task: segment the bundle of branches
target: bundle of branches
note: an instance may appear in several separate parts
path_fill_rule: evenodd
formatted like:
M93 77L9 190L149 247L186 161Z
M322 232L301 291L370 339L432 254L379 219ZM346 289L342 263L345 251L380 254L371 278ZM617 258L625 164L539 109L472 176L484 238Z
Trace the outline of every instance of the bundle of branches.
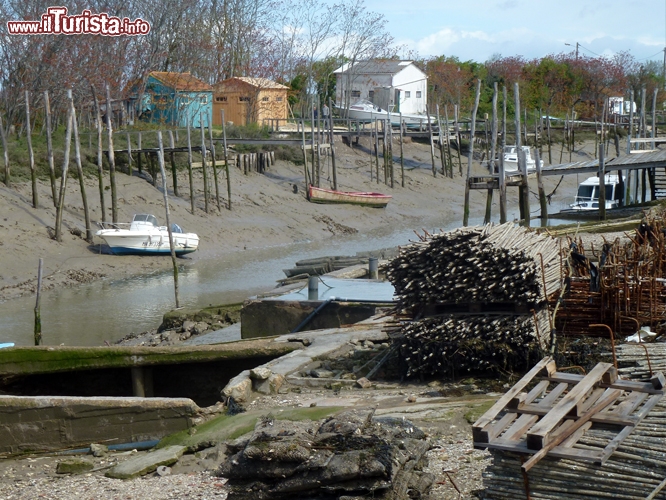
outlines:
M535 317L531 315L444 315L405 323L399 340L403 358L407 366L407 375L447 375L453 378L464 373L484 371L508 371L528 369L531 360L539 359L542 355L541 345L534 331L549 333L547 312L543 311Z
M558 243L551 237L534 233L509 223L503 225L463 228L449 232L432 235L425 233L421 241L402 248L398 257L389 264L387 275L394 286L400 309L415 316L423 311L424 306L432 304L507 303L521 303L533 308L541 305L546 300L546 293L550 294L560 288L560 263Z
M456 372L518 370L525 368L527 359L540 354L550 340L550 322L545 299L561 287L560 249L557 241L548 236L537 234L510 224L465 228L433 235L426 233L420 241L402 249L399 256L389 264L387 274L396 289L398 321L389 333L400 344L408 375L452 375Z

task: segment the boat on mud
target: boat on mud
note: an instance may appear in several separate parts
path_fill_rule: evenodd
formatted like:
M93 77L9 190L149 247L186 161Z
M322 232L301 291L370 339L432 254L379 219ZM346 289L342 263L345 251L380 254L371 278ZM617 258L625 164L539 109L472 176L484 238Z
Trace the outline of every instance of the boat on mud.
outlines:
M309 187L309 201L316 203L326 203L331 204L336 203L357 205L378 208L382 208L386 207L392 196L374 192L353 192L329 190L312 186Z
M148 214L135 214L131 223L97 223L102 228L95 234L104 239L113 254L118 255L165 255L170 254L170 247L168 230L167 226L160 226L155 216ZM171 227L175 252L178 257L198 250L199 238L196 233L186 233L176 224L172 224Z
M579 184L578 190L574 202L570 206L570 210L578 211L587 210L599 210L599 196L600 190L599 177L594 176L588 178ZM604 179L605 185L605 203L606 209L618 208L621 196L619 176L614 174L606 174Z
M514 145L508 145L504 147L503 154L504 170L506 174L512 175L519 172L518 165L518 148ZM528 173L536 171L536 164L535 159L532 158L531 153L531 149L527 146L521 146L521 148L525 154L527 169ZM543 167L543 160L540 160L540 166Z
M394 112L390 112L365 99L361 99L352 104L348 109L337 107L343 114L345 111L348 118L361 122L371 122L375 120L385 120L390 119L392 127L399 127L401 118L404 125L408 128L416 128L427 127L428 123L428 118L426 115L402 114Z

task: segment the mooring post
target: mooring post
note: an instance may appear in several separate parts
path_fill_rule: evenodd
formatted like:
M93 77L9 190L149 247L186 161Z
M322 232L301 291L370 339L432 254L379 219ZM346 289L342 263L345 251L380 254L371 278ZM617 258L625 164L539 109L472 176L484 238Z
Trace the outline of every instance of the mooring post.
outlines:
M548 224L548 220L547 199L543 183L541 168L541 160L539 150L535 148L535 161L537 180L539 200L540 204L541 218L541 226L545 228Z
M308 280L308 300L319 300L318 287L318 283L319 279L318 276L310 276Z
M599 195L598 199L599 203L599 216L600 220L606 220L606 207L605 172L605 150L603 142L599 145L599 164L598 168L599 184Z
M43 260L41 257L39 260L38 273L37 287L36 294L36 303L34 311L34 343L37 347L42 344L41 315L40 304L41 289L42 283L43 264Z
M131 370L133 397L139 397L144 398L146 397L145 384L145 380L144 376L143 367L132 367Z
M369 275L370 279L378 279L378 259L374 257L370 257L369 260Z

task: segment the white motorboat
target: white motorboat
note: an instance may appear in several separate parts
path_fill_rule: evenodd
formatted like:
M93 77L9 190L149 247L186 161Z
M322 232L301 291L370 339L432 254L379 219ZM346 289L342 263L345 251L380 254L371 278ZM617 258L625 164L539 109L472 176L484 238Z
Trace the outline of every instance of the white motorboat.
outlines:
M98 223L102 228L95 234L104 239L110 248L111 252L116 255L165 255L170 254L169 234L167 226L159 226L156 216L148 214L135 214L131 223ZM197 251L200 237L194 233L185 233L177 224L171 224L175 253L179 256Z
M509 145L504 147L503 156L505 174L514 174L519 172L518 167L518 158L517 147L514 145ZM536 171L536 163L531 154L531 149L527 146L521 146L521 148L525 153L527 169L528 173ZM540 160L540 166L543 167L543 160Z
M595 210L599 209L599 178L595 176L588 178L579 184L578 191L574 203L569 206L573 210ZM614 174L606 174L604 179L605 185L605 201L606 209L615 208L619 206L619 200L621 196L619 185L619 176Z
M357 101L348 108L347 113L348 118L362 122L370 122L376 120L386 120L388 116L392 126L399 127L401 117L404 125L411 128L416 127L427 127L428 119L426 115L401 114L393 112L389 112L385 109L379 107L367 100L362 99ZM336 106L339 110L344 111L344 108ZM431 122L434 120L430 117Z

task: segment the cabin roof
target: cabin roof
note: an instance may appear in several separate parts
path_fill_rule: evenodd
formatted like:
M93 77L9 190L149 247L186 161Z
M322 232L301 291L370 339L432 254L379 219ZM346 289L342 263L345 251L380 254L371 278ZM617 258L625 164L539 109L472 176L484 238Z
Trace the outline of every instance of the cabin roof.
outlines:
M266 78L242 77L233 77L222 81L214 85L215 92L223 91L238 84L238 83L248 85L260 89L281 89L288 90L289 87Z
M193 92L212 91L212 87L208 84L192 75L191 73L163 72L154 71L149 73L149 75L176 91L189 91Z

